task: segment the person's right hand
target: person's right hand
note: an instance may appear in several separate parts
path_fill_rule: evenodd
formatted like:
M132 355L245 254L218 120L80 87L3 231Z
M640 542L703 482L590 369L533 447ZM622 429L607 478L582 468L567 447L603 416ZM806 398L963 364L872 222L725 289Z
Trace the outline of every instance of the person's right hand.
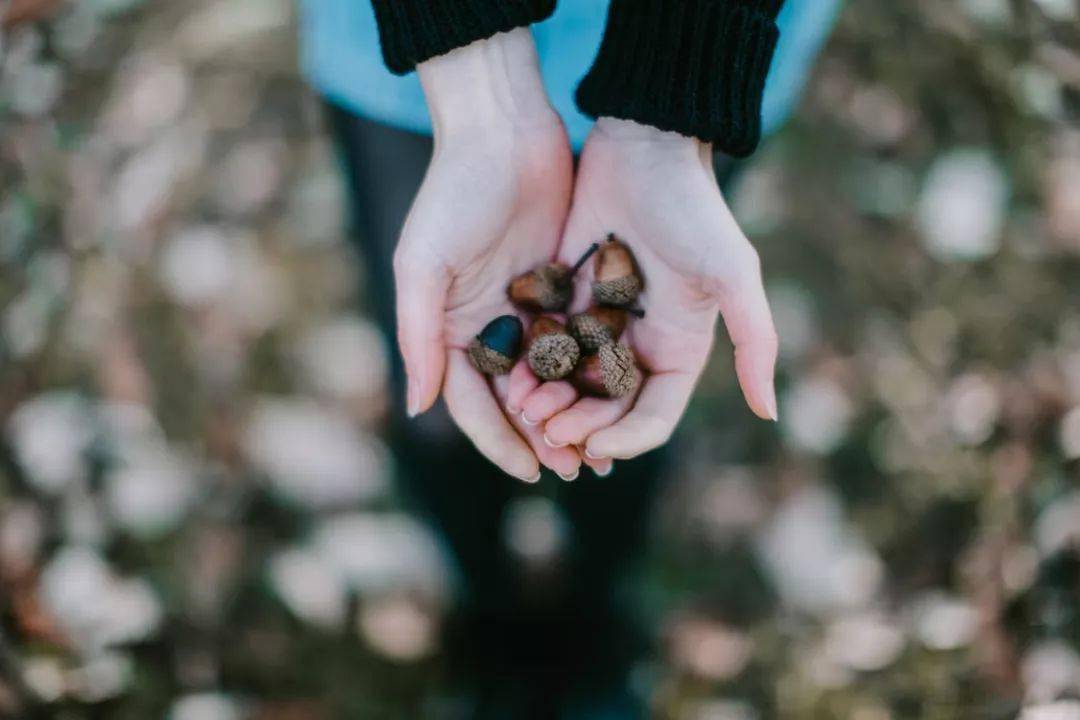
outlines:
M577 474L582 459L574 448L553 448L544 443L541 429L523 423L519 413L504 413L510 380L504 376L490 382L469 364L465 349L472 338L494 317L515 312L505 295L509 279L555 257L572 192L572 156L562 122L550 105L542 85L532 36L525 28L471 44L420 64L418 70L432 116L435 144L433 159L402 231L394 260L397 297L398 337L408 377L407 411L412 416L430 409L442 390L450 415L481 452L508 474L531 482L539 478L539 461L569 480Z

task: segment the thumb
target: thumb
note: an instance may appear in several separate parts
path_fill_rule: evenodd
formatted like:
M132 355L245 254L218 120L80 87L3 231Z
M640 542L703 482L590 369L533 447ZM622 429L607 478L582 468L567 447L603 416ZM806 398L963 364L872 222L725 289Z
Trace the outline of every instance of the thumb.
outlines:
M432 263L430 259L417 257L400 247L394 258L396 296L397 334L407 377L407 414L411 417L426 411L433 405L441 390L446 362L446 353L444 337L444 315L446 296L449 286L449 278L444 268Z
M753 260L743 272L738 282L719 290L720 310L734 347L736 373L748 405L760 418L777 420L777 413L774 374L778 351L777 335L761 277L760 266L754 253Z

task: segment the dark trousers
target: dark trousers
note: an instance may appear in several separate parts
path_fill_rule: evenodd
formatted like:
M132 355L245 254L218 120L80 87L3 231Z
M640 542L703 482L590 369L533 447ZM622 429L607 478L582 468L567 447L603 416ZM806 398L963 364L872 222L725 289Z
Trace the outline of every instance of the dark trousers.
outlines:
M445 648L448 668L480 691L476 717L641 717L621 693L628 669L645 647L626 591L630 573L646 539L649 513L665 459L660 451L633 461L617 462L613 475L601 479L584 468L579 480L568 484L549 472L537 486L528 486L502 473L481 456L451 422L441 403L422 417L408 422L404 413L404 372L397 353L392 374L389 438L399 472L398 485L416 510L425 516L445 541L458 565L464 586L461 606L449 624ZM366 306L392 342L395 337L394 290L391 261L398 234L431 156L431 139L368 121L335 106L328 106L329 120L343 158L353 213L353 237L364 268ZM507 544L508 522L536 505L558 509L564 531L558 559L540 564L527 562Z

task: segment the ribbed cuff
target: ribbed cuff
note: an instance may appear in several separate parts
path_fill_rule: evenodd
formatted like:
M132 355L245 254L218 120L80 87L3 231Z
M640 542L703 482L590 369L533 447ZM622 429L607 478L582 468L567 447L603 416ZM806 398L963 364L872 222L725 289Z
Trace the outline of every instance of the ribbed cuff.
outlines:
M779 34L774 20L783 0L612 0L606 31L597 59L576 92L578 108L592 117L607 116L630 120L702 139L731 156L744 157L752 153L760 141L762 96L766 77Z
M379 29L381 47L386 65L394 74L404 74L413 70L418 63L493 35L540 21L551 15L555 7L555 0L372 0Z

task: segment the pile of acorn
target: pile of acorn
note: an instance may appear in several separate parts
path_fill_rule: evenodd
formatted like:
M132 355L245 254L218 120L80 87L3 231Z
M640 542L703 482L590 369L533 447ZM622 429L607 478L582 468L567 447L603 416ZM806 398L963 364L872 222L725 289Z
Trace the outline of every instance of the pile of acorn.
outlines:
M508 374L523 351L534 374L545 381L569 379L581 393L592 396L618 398L633 393L637 388L641 378L633 351L619 340L628 323L628 316L643 317L645 312L633 306L643 288L643 279L629 246L610 234L605 242L593 244L576 264L547 263L512 280L508 288L508 297L518 308L538 316L532 320L527 336L519 317L506 314L490 322L468 346L468 357L477 369L488 375ZM566 312L573 297L573 279L579 269L595 254L592 305L584 312L570 316L565 324L551 314Z

